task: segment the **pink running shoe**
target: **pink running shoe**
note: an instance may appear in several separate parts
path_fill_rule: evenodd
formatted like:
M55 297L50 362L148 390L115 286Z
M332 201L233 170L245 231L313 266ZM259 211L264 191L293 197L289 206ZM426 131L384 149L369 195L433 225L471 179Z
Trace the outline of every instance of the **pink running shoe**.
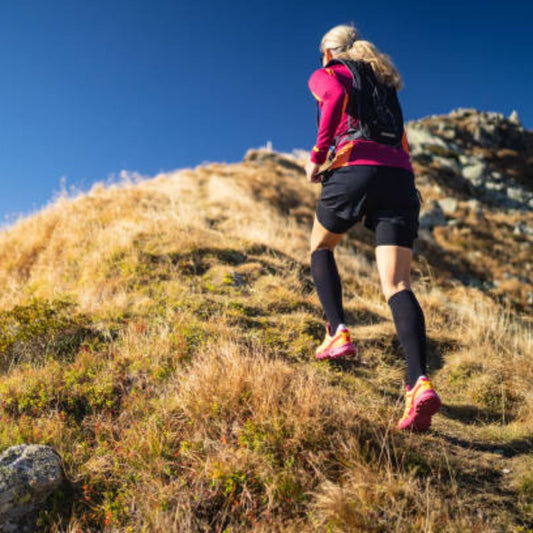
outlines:
M327 328L326 336L322 344L316 349L316 356L318 360L335 359L344 356L353 355L357 352L354 344L351 340L350 334L347 328L342 324L339 325L335 334L332 336L330 326L328 323Z
M431 417L440 409L441 401L438 395L433 388L431 383L428 378L424 376L420 376L415 385L411 390L407 387L404 413L398 424L398 428L403 430L406 429L417 431L427 431L431 424Z

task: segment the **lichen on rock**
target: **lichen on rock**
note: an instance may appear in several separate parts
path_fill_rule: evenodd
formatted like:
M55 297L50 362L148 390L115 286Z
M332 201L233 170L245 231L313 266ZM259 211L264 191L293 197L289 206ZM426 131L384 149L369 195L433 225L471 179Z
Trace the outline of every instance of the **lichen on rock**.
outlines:
M33 445L18 445L8 448L0 457L0 533L18 532L22 533L34 531L35 523L38 513L43 506L50 493L59 487L63 479L63 474L60 457L52 447L32 444Z

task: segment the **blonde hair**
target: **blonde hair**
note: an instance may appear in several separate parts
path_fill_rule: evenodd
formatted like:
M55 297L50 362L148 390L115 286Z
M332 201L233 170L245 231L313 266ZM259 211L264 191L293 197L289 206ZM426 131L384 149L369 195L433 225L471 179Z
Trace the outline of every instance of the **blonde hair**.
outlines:
M350 59L356 61L363 61L370 64L376 76L380 82L388 86L392 86L398 90L402 89L403 83L401 77L389 56L380 52L372 43L361 39L357 30L353 25L340 25L333 28L326 33L321 40L320 49L322 53L329 49L335 53L335 58L344 59Z

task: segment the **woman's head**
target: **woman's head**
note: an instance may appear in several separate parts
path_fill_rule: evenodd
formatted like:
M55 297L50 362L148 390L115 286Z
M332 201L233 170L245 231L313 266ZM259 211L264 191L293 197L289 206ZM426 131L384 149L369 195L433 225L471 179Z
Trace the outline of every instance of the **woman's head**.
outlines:
M380 52L372 43L361 39L357 30L353 25L340 25L331 29L323 36L320 47L324 63L326 63L330 58L349 59L356 61L363 61L370 64L377 78L386 85L395 87L398 90L402 88L402 80L400 75L389 56Z
M323 53L327 50L331 50L333 53L347 51L360 37L355 27L350 25L339 25L328 31L323 37L320 46L321 53Z

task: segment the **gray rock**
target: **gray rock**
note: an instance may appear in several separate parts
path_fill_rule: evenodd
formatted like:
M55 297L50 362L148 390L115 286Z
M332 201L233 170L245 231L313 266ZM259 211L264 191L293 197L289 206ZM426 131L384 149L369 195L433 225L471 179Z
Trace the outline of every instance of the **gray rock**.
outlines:
M463 176L470 181L475 185L479 185L483 182L483 178L486 173L486 164L478 160L476 163L463 167Z
M471 199L467 201L467 204L470 209L476 217L480 221L484 219L485 217L484 207L480 201L476 199Z
M521 122L517 111L515 110L513 110L510 115L508 121L509 119L509 122L517 126L521 126Z
M514 226L513 230L513 234L516 235L524 235L533 236L533 227L530 226L524 222L519 222Z
M445 141L440 137L433 134L426 129L417 125L412 124L406 126L407 137L411 152L415 154L425 152L424 147L431 146L445 150L449 150Z
M447 157L436 156L432 159L436 163L443 169L449 170L455 174L460 174L461 170L460 166L456 159Z
M489 138L497 136L497 130L496 125L492 124L488 124L481 128L483 133L487 138Z
M57 489L63 480L63 474L60 457L51 447L39 445L18 445L8 448L0 457L0 532L5 533L15 532L22 533L34 531L36 518L50 493Z
M456 138L456 134L455 130L451 129L447 129L439 132L443 139L450 141L454 140Z
M505 117L503 113L495 112L486 112L485 114L487 121L494 123L499 124L503 123L505 121Z
M528 195L526 191L519 187L508 187L507 190L507 196L511 199L520 202L525 202L529 200Z
M460 154L459 157L459 162L464 166L470 166L479 163L479 159L473 156L471 156L464 154Z
M506 188L504 183L493 181L486 181L484 185L487 189L500 192L504 191Z
M437 226L447 226L447 221L445 215L441 207L438 202L432 201L426 209L422 210L419 223L421 228L426 229L430 229Z
M437 244L432 234L430 229L426 228L420 228L418 232L418 238L419 239L415 241L414 247L414 251L416 252L420 252L419 246L418 244L418 240L427 242L431 243L439 248L440 248Z
M467 201L467 205L473 210L480 210L482 209L482 205L480 201L474 198Z
M440 207L445 215L449 216L456 212L458 206L458 202L455 198L451 197L445 197L447 198L439 199L437 202Z

